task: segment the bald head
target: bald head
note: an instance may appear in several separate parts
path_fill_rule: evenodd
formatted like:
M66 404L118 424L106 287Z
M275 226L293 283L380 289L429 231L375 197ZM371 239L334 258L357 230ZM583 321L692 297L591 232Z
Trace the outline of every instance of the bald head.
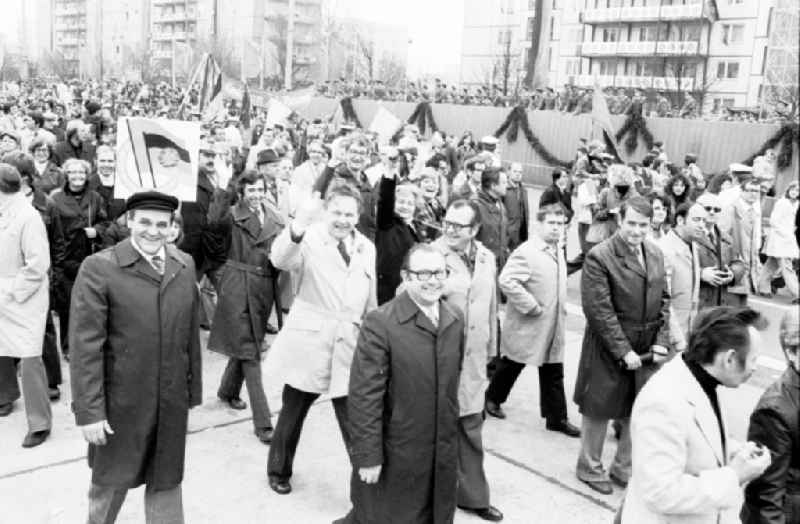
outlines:
M696 204L702 206L707 213L706 222L707 227L710 228L716 224L721 212L722 212L721 203L719 196L711 193L704 193L698 197Z

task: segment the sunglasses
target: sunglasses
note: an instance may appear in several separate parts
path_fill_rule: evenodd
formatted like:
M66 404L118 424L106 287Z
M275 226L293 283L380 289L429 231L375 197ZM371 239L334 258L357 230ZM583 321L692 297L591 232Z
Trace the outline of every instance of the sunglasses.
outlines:
M716 213L720 213L722 210L722 208L721 207L709 206L704 206L705 211L710 213L712 212Z

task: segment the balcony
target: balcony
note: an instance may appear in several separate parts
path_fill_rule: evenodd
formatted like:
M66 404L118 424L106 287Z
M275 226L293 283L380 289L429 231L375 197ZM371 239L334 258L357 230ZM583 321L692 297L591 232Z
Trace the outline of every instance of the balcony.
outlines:
M697 41L663 41L657 43L656 53L659 55L679 56L686 55L693 55L698 54L699 46Z
M153 21L155 23L183 22L187 20L194 20L195 16L196 16L194 12L183 12L177 13L167 13L154 16Z
M170 33L153 33L152 37L153 41L161 41L182 40L186 40L187 36L187 32L185 31L177 31ZM188 36L192 38L192 33L189 33Z
M68 7L57 7L54 11L55 17L72 17L85 16L87 12L85 6L81 5L82 6Z
M632 7L616 7L588 9L582 13L582 22L586 24L597 24L623 22L648 22L662 20L695 20L703 17L703 3L696 4L682 5L644 6Z
M697 41L664 41L660 42L650 41L621 41L619 42L582 42L581 47L581 55L589 57L598 56L674 56L697 55L700 48Z
M172 51L170 50L154 50L152 53L153 58L156 59L160 60L165 59L171 59L172 57Z
M593 87L597 83L601 87L611 86L625 88L634 88L647 89L652 88L667 91L677 91L680 86L680 91L689 91L695 88L695 78L681 78L680 83L676 77L664 77L621 75L580 75L575 77L575 84L580 86Z
M75 47L81 44L80 38L75 37L65 36L56 40L56 45L60 47Z
M152 0L152 5L155 6L181 5L183 5L187 2L184 0Z
M313 56L307 55L298 55L293 58L294 63L300 65L309 65L313 64L317 62L317 58Z

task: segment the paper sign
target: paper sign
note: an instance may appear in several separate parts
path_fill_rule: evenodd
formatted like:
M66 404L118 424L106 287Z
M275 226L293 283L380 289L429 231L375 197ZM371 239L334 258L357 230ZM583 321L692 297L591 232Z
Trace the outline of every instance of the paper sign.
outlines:
M198 155L200 143L200 124L196 122L132 117L124 117L119 119L117 130L118 136L116 175L114 198L125 199L137 192L149 190L157 190L174 196L183 201L194 202L196 198Z
M391 138L403 125L402 121L384 107L379 107L369 127L369 130L378 134L380 144L388 144Z

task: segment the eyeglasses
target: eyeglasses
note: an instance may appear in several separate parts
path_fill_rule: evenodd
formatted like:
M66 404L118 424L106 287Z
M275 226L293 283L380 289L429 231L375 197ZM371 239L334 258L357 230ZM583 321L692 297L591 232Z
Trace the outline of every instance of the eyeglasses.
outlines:
M450 273L449 270L435 270L437 271L423 270L417 271L407 270L409 274L414 274L419 281L424 282L428 282L433 277L440 281L442 281L448 277Z
M713 212L715 213L719 213L723 210L722 209L721 207L709 206L704 206L705 211L709 213Z
M447 231L447 230L451 229L457 231L473 227L472 224L462 224L446 220L443 220L443 230Z

